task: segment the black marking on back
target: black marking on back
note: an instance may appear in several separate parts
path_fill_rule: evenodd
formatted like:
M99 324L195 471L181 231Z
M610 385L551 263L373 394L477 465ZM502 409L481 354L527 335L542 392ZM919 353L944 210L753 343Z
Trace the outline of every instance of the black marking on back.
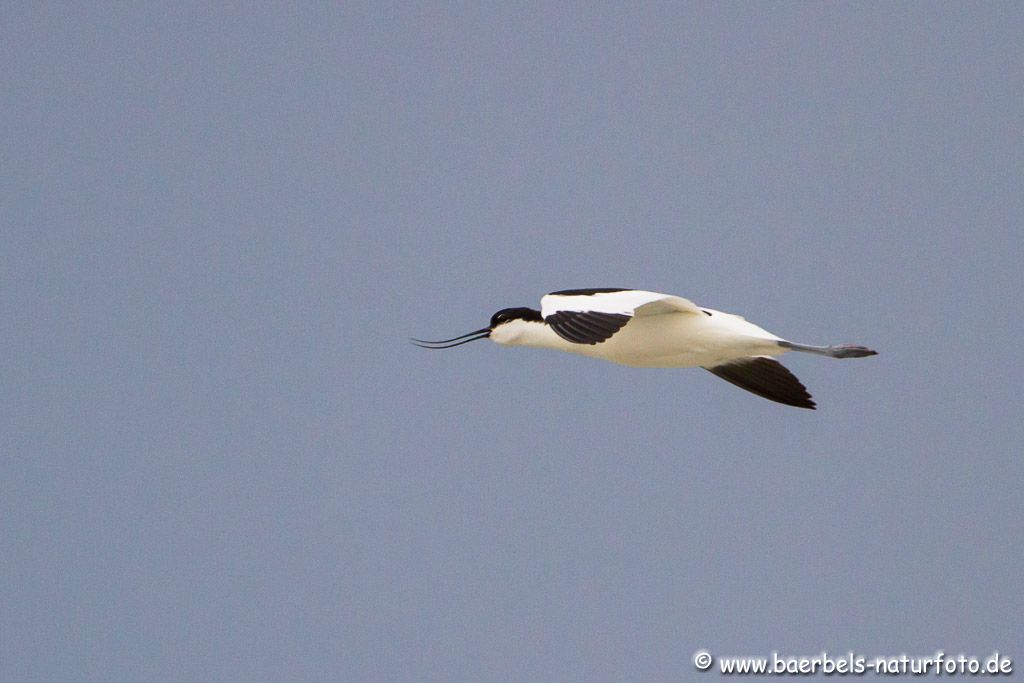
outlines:
M767 399L784 404L802 408L815 409L815 403L803 384L786 368L776 360L766 357L753 357L705 369L721 378L737 386Z
M708 316L712 316L712 313L707 310L701 309L704 314Z
M545 318L545 322L561 337L569 342L592 345L606 341L626 324L632 317L628 315L588 311L584 312L560 311Z
M634 290L622 288L590 288L588 289L573 289L551 292L550 295L565 296L589 296L597 294L627 291L634 291Z

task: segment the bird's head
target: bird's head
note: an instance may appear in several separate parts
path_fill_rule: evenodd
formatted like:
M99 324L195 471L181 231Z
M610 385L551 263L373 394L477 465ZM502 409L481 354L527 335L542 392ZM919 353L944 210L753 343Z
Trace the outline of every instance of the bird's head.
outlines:
M489 338L494 342L500 344L514 344L522 335L528 324L543 322L540 311L524 307L500 309L491 317L489 326L454 338L437 341L431 341L416 339L410 339L413 343L424 348L441 349L457 346L480 339Z

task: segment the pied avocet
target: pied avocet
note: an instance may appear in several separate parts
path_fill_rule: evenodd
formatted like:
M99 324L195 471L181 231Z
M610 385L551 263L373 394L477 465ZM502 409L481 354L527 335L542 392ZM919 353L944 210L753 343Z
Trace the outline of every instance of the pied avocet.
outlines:
M502 309L493 315L487 327L450 339L438 341L411 340L424 348L448 348L485 338L502 345L515 345L566 351L630 366L663 368L702 367L739 387L770 400L797 407L815 409L815 404L803 384L773 357L793 350L839 358L850 358L876 355L876 351L857 345L814 346L794 343L776 336L736 315L701 307L682 297L643 290L609 288L559 290L543 297L540 311L523 307Z

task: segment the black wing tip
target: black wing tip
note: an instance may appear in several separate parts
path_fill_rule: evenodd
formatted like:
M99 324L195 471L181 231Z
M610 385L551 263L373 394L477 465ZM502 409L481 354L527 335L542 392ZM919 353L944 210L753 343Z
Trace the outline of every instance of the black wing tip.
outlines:
M721 378L743 389L769 400L782 404L805 409L816 410L816 404L804 385L782 364L770 357L750 357L706 369Z
M816 410L816 404L814 400L808 395L804 401L800 402L787 403L786 405L790 405L795 407L807 409L812 410Z
M793 386L794 393L785 396L779 395L769 395L755 391L746 387L741 387L764 398L784 405L811 410L816 410L816 403L803 384L798 382L802 395L798 394Z

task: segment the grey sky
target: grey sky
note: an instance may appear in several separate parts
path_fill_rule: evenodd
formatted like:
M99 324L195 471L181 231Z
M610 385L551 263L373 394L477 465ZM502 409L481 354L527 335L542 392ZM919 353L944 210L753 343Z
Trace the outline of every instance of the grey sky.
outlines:
M3 177L0 183L0 680L699 680L690 658L699 647L718 655L818 654L1008 653L1024 668L1021 292L1024 287L1024 11L1018 3L440 4L241 5L8 3L0 12ZM537 304L545 291L597 285L675 292L803 343L867 343L882 355L855 361L786 357L820 405L815 414L768 403L698 370L639 371L560 354L475 344L438 354L407 345L406 336L445 337L480 328L497 308Z

